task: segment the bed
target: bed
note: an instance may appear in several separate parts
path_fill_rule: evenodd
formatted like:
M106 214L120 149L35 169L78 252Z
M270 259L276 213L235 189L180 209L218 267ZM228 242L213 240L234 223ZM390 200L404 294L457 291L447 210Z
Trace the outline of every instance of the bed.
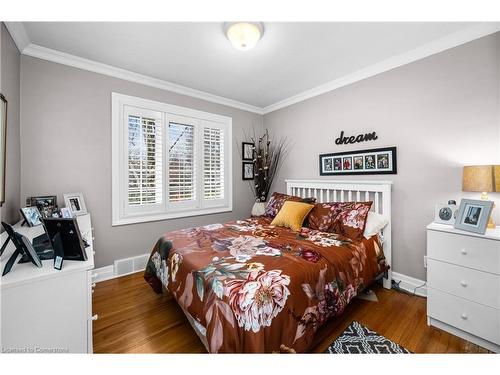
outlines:
M390 219L391 201L391 181L324 181L286 180L287 194L306 198L315 197L317 202L373 202L372 210L389 218L382 233L358 241L333 233L322 232L305 228L298 233L285 228L270 225L271 220L265 216L169 232L158 240L151 253L144 276L155 292L160 293L167 291L173 295L197 334L210 353L250 352L255 353L287 351L306 352L311 349L317 331L328 321L342 314L348 303L365 288L378 279L383 279L384 287L391 288L391 223Z

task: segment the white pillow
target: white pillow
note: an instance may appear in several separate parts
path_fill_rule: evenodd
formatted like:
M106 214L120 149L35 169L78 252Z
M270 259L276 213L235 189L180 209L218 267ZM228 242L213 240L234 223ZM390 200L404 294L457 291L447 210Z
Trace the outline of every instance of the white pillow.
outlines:
M380 214L370 211L368 214L365 228L364 232L364 236L367 240L372 236L380 232L390 221L384 216Z

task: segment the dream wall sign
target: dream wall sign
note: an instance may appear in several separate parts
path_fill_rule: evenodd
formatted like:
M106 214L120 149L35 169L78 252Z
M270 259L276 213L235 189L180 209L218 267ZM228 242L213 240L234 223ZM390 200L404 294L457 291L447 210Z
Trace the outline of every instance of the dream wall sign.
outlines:
M335 145L350 144L357 143L374 140L378 139L378 137L375 132L368 133L364 134L360 134L356 136L344 136L344 131L341 131L340 135L335 141Z
M370 149L354 151L325 154L319 155L320 176L337 175L350 175L373 174L397 174L397 162L396 147Z

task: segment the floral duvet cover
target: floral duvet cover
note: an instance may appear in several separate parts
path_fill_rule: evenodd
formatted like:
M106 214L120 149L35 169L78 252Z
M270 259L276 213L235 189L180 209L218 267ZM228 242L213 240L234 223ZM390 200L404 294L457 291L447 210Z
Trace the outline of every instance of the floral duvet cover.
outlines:
M299 352L306 352L310 349L315 333L329 318L340 315L351 300L366 286L387 269L378 236L358 242L334 234L302 228L300 234L285 228L270 226L270 219L261 217L170 232L158 240L149 259L144 276L146 280L158 294L167 289L175 298L199 333L210 352L267 352L280 351L281 345Z

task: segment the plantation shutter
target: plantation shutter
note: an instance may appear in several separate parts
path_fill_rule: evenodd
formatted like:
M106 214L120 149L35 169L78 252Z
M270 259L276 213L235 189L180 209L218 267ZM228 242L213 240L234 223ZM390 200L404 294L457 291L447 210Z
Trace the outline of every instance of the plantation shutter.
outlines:
M205 200L224 199L224 131L218 128L203 127L203 196Z
M135 207L155 205L162 203L162 128L161 120L155 116L144 116L137 114L132 110L127 116L128 130L128 206ZM139 110L136 113L144 112Z
M169 131L169 164L168 168L169 172L168 182L169 190L169 202L179 202L194 201L196 198L195 159L195 129L194 125L173 122L169 122L168 133Z

